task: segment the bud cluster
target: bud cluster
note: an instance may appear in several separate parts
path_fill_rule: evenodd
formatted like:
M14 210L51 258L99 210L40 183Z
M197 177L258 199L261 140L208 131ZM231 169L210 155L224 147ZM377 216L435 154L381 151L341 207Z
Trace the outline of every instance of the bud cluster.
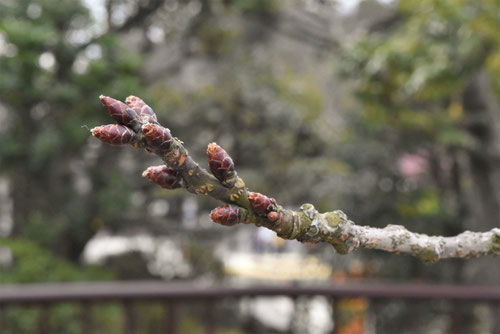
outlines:
M164 165L154 166L148 168L144 171L142 175L147 178L152 182L164 188L169 189L174 189L179 188L182 186L180 182L180 178L174 170Z
M233 161L227 152L215 143L208 144L207 153L208 161L210 169L212 173L217 179L223 183L235 175L234 165Z
M113 145L122 145L131 143L133 139L134 134L132 130L125 126L116 124L111 124L107 125L99 126L92 128L91 130L92 135L98 139L106 143Z
M211 211L210 218L216 223L226 226L232 226L239 223L239 208L226 204L221 206L220 206Z
M182 146L175 144L169 129L158 124L156 114L143 100L135 96L127 97L125 103L109 97L101 95L100 100L109 113L119 124L112 124L95 127L91 131L94 136L102 141L112 145L132 144L137 147L145 146L146 150L168 155L176 148L182 149ZM232 188L236 185L237 194L231 192L231 200L245 193L244 184L237 176L232 159L227 152L215 143L210 143L207 149L207 155L210 171L225 187ZM183 186L183 179L176 170L165 165L148 167L142 174L152 182L166 189L175 189ZM278 207L275 200L257 192L248 192L248 200L252 209L256 214L267 218L271 221L276 221L280 219L280 215L277 211ZM210 216L213 221L222 225L229 226L234 225L240 222L240 211L238 207L226 204L212 210ZM179 166L183 164L186 158L185 154L179 152L178 157Z

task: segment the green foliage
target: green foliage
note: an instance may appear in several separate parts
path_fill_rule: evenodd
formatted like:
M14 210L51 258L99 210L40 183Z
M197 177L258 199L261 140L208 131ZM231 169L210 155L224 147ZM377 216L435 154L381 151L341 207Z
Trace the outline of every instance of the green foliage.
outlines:
M500 5L497 1L479 2L466 0L460 1L441 1L429 0L416 2L407 0L399 0L397 4L398 14L391 25L373 32L345 50L343 74L360 80L355 91L363 109L359 121L364 131L369 131L371 138L395 146L392 159L406 151L420 151L432 156L439 152L453 161L457 150L465 151L478 149L476 140L466 126L462 94L471 77L481 71L487 71L495 89L498 76L497 67L500 49L500 40L496 32L500 27L497 18L500 12ZM406 216L410 212L426 216L431 208L416 200L410 208L405 203L398 211Z
M277 13L280 7L280 0L229 0L230 6L234 9L245 14L253 14L262 16L266 17L267 16L271 16Z
M372 121L410 128L414 127L418 130L437 127L429 131L436 133L449 122L454 121L446 113L447 109L460 93L468 76L482 66L489 52L495 54L497 46L492 37L481 32L493 22L487 18L495 13L486 4L467 1L460 5L453 1L424 1L417 4L411 1L399 1L398 5L402 16L397 26L386 34L380 33L374 34L357 44L348 54L350 66L346 66L346 73L358 75L361 80L358 91L359 97L367 107L367 116ZM408 119L408 113L414 114Z
M361 80L358 91L360 99L367 105L381 112L372 119L393 120L395 126L399 126L399 114L408 111L422 116L421 122L416 122L417 126L422 125L426 127L434 123L433 118L440 114L446 117L447 108L461 92L468 77L480 68L488 70L494 83L498 79L500 40L497 33L499 26L498 20L499 4L494 1L486 2L466 1L437 1L431 0L418 2L402 0L398 2L400 17L394 28L390 27L388 32L377 32L359 42L347 55L349 65L345 68L345 73L358 76ZM427 126L425 118L430 118Z
M419 192L411 194L410 198L404 198L402 202L399 206L398 210L402 218L406 218L406 219L418 217L422 217L436 215L440 214L440 201L438 196L436 192L428 190L423 190Z
M305 189L301 187L320 178L327 171L337 170L342 164L327 152L329 135L328 123L322 113L323 105L323 93L311 77L297 72L288 67L281 71L272 71L264 66L241 60L234 54L228 58L235 59L234 63L226 64L227 70L222 73L212 82L187 90L180 89L169 83L156 86L153 92L153 100L157 102L156 108L159 112L159 119L163 119L162 110L176 110L168 114L168 125L174 134L182 133L184 138L190 138L187 144L196 158L201 161L205 160L203 151L209 141L216 141L230 153L238 167L238 171L253 189L279 197L282 202L299 204L303 197L315 202L322 200L331 201L331 197L325 198L325 193ZM290 180L294 180L295 189L302 191L290 192L283 185ZM303 173L307 166L309 173ZM312 167L311 161L315 161Z
M211 18L204 21L198 31L198 37L200 44L200 51L208 55L221 56L227 55L231 51L230 49L232 45L234 40L237 36L238 32L225 28L219 24L215 18Z
M20 239L0 239L0 247L7 247L13 253L13 265L5 268L0 268L0 283L23 283L46 282L74 281L77 280L108 280L112 278L111 274L100 268L90 266L86 267L79 266L58 258L49 251L42 248L32 241Z
M500 7L500 1L444 0L427 0L421 1L395 0L396 15L343 49L342 75L355 80L355 97L362 111L351 114L351 129L338 156L348 163L352 175L371 174L372 180L366 184L362 192L354 192L344 198L343 208L357 221L367 221L376 226L391 224L404 224L411 230L428 234L453 235L471 226L465 226L469 220L479 220L472 215L479 209L468 203L470 198L476 196L473 173L468 167L475 154L482 156L486 146L479 137L487 132L482 128L474 132L472 123L481 116L472 113L465 92L479 74L486 74L495 93L499 93L500 38L498 34ZM386 261L380 271L392 278L422 277L440 279L447 270L456 270L460 264L451 261L438 268L423 267L416 262L395 259L390 263ZM406 175L401 165L402 158L407 154L420 156L426 163L419 175ZM426 250L421 250L422 257L431 262Z
M102 195L83 194L76 189L72 165L80 162L89 138L89 132L81 126L90 126L110 122L105 113L98 113L99 103L97 97L102 93L119 97L124 97L132 93L140 95L140 84L136 78L142 62L140 56L120 44L116 35L106 34L91 43L84 44L95 23L83 2L70 0L21 0L0 3L0 36L12 53L0 56L0 102L9 110L6 131L0 131L0 159L1 163L0 174L8 175L18 186L13 188L16 228L17 235L23 235L64 253L68 257L76 259L85 243L93 235L93 230L89 225L92 220L113 220L125 212L117 207L127 202L128 184L111 179L111 185L102 190L109 200L103 200ZM102 161L98 170L95 166L87 166L83 173L90 176L92 184L106 180L114 174L113 169L104 167ZM117 152L107 148L99 154L108 155L108 164L114 164L113 157ZM28 196L35 198L28 204L20 202ZM41 224L53 224L51 229L43 229Z
M102 208L101 218L108 221L117 216L123 209L123 208L127 207L130 201L130 197L128 193L127 194L128 185L126 181L123 176L116 174L112 174L107 179L107 183L100 188L98 190L96 195L98 200L103 204L103 210Z
M55 282L85 280L89 281L96 280L109 280L113 278L112 274L101 268L89 266L79 266L66 261L59 258L49 251L40 247L35 242L19 239L0 239L0 248L6 247L12 252L13 258L12 266L0 267L0 284L15 283ZM11 306L7 309L6 316L8 333L35 333L38 323L38 315L41 309ZM51 309L51 321L50 325L52 333L80 333L80 325L74 320L79 318L80 310L79 305L67 304L61 304ZM100 307L100 312L107 315L106 321L96 321L99 328L105 329L116 315L115 311L108 306Z
M300 75L288 67L278 76L270 76L264 75L264 82L268 83L278 98L292 106L301 109L304 120L311 121L320 117L323 109L322 103L323 99L322 93L314 79L309 76Z

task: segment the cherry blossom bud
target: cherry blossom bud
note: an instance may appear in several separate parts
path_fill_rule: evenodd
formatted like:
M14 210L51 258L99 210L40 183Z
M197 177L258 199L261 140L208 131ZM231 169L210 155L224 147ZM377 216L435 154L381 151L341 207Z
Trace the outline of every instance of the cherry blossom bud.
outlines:
M274 205L274 201L266 196L262 194L255 192L249 192L248 195L248 199L252 208L255 213L263 215L266 215L273 209Z
M125 101L127 105L135 111L140 117L145 118L149 121L157 122L157 117L156 115L150 106L145 103L142 99L135 96L128 96Z
M239 208L235 207L234 207L227 204L220 206L211 211L210 217L213 221L222 225L229 226L235 225L235 224L239 223Z
M114 124L106 125L95 127L91 130L92 135L98 139L106 143L113 145L122 145L131 143L134 135L133 131L125 126L121 125Z
M272 211L267 214L268 221L269 219L272 222L274 222L278 220L279 216L278 212Z
M152 182L164 188L169 189L175 189L181 187L180 180L176 172L172 169L164 165L159 166L153 166L148 168L144 171L142 175L147 178Z
M210 169L212 173L216 178L222 182L226 181L230 177L234 175L234 164L231 158L224 149L215 143L208 144L207 153L208 161Z
M148 123L142 126L142 132L148 145L156 149L167 150L172 146L173 139L168 129L159 125Z
M112 118L116 120L119 123L123 125L130 125L133 121L137 121L139 118L137 113L134 109L130 108L124 103L113 98L101 95L100 99L102 103L108 111Z

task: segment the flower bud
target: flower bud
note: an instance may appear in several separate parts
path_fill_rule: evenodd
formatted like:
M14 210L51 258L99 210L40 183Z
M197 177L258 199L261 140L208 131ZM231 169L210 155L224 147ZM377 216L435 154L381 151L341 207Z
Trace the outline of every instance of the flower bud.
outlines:
M211 211L210 217L213 221L222 225L228 226L232 226L239 223L239 208L235 207L226 204L221 206L220 206Z
M125 101L127 105L131 108L142 118L146 118L146 120L150 121L157 122L157 117L156 115L150 106L145 103L142 99L135 96L128 96Z
M255 192L249 192L248 195L248 199L252 208L255 213L262 215L267 215L273 209L274 205L275 204L273 200L262 194Z
M101 95L100 99L102 103L108 111L111 117L119 123L123 125L130 125L134 121L139 120L139 116L135 110L130 108L124 103L113 98Z
M114 124L106 125L95 127L91 130L92 135L98 139L106 143L113 145L122 145L131 143L134 135L133 131L125 126L121 125Z
M159 125L149 123L142 125L142 132L148 145L155 149L166 150L170 149L171 145L172 145L173 139L168 129Z
M267 214L268 221L269 219L272 222L274 222L278 220L279 216L278 212L272 211Z
M210 169L212 173L216 178L222 182L226 181L229 178L234 175L234 164L231 158L224 149L215 143L208 144L207 153L208 161Z
M176 172L172 169L164 165L159 166L153 166L148 168L144 171L142 175L147 178L152 182L164 188L169 189L175 189L181 187L180 180Z

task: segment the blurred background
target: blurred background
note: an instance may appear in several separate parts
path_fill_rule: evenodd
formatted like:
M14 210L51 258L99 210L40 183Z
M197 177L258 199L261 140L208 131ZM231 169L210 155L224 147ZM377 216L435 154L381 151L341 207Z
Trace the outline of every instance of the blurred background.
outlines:
M389 282L495 285L500 277L500 259L448 260L429 266L413 258L363 250L342 257L327 244L312 245L279 239L274 232L252 226L223 227L212 223L207 213L220 203L182 190L164 191L139 176L147 166L161 164L156 157L130 147L109 147L89 135L88 128L113 122L98 100L100 93L124 100L127 95L140 96L155 109L161 123L182 139L194 158L204 164L206 145L214 140L229 152L249 188L276 198L281 205L295 208L308 201L321 211L342 210L356 223L377 226L402 224L412 231L450 236L465 230L484 231L500 225L500 1L446 0L60 0L0 0L0 284L82 281L161 281L188 284L243 286L248 284L273 286ZM328 297L292 298L284 296L231 299L218 302L215 314L218 323L211 333L331 333L336 319L336 333L500 333L499 306L476 302L345 299L333 303ZM49 313L34 305L0 304L2 333L73 333L86 332L79 305L62 303L51 305ZM128 314L119 303L95 303L89 310L94 333L163 333L166 329L162 302L136 301L132 329L126 327ZM176 308L177 333L204 333L201 307L194 301Z

